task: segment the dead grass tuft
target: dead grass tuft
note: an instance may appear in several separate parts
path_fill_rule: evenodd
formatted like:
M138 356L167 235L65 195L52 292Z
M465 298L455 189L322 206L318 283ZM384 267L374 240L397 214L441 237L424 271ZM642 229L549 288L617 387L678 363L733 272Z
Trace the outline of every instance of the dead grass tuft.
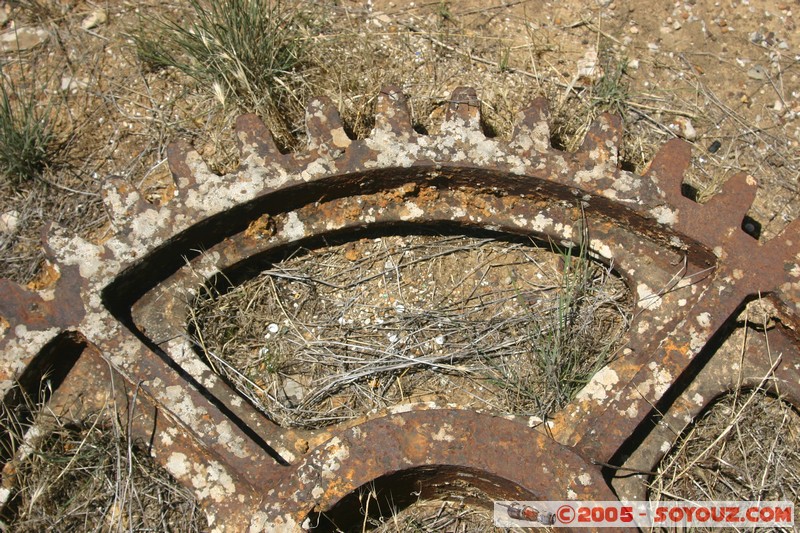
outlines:
M266 119L274 135L284 144L294 143L294 137L283 113L290 109L296 109L304 104L294 93L304 82L300 72L304 66L306 52L298 30L300 19L293 10L283 8L280 2L269 0L226 0L221 2L190 0L191 9L182 20L163 17L147 17L134 37L139 58L153 68L172 67L186 74L198 83L201 89L213 96L223 107L229 103L241 111L257 113Z
M206 519L188 490L178 484L150 458L146 450L140 443L132 442L110 408L78 420L57 416L40 406L35 406L32 426L18 424L12 413L5 413L4 420L8 452L12 458L3 471L3 488L9 492L8 498L0 507L0 523L4 531L8 528L16 532L73 531L121 532L126 531L192 532L205 530Z
M392 512L379 518L366 518L366 528L376 533L417 533L435 531L452 531L462 533L496 533L499 529L494 525L492 512L483 508L467 505L462 502L434 500L424 500L397 512Z
M651 484L651 500L692 500L793 501L796 507L800 502L800 413L790 404L760 389L730 393L719 399L699 418L662 461L662 465Z

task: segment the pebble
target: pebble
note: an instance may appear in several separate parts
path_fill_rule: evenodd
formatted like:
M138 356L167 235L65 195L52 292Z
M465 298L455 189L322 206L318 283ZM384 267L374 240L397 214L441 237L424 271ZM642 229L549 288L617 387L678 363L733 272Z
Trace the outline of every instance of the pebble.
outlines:
M751 78L757 80L767 80L767 73L763 66L755 65L747 71L747 75Z
M107 15L105 10L102 9L98 9L94 11L83 20L81 24L81 28L85 30L93 29L101 24L105 23L107 19Z
M88 87L88 80L82 79L76 79L69 76L62 77L62 78L60 87L62 91L70 91Z
M270 333L274 334L278 332L279 330L279 326L275 323L270 323L267 328Z
M674 121L677 126L679 136L689 141L693 141L697 139L697 133L690 119L683 117L679 117Z
M305 397L306 393L306 389L301 384L296 381L292 379L286 379L283 385L283 390L285 395L288 399L298 403Z
M21 51L31 49L45 42L50 38L50 34L45 30L41 28L28 28L24 27L14 30L7 31L0 36L0 46L4 52Z
M19 212L15 210L11 210L4 213L0 216L0 233L11 234L15 232L19 225Z

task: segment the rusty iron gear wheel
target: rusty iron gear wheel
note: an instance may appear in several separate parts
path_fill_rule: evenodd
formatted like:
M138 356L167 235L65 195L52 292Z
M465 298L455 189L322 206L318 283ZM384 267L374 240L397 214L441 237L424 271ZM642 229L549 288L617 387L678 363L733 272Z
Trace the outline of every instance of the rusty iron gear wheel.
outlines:
M331 102L323 98L311 100L307 112L308 149L289 156L278 151L263 123L253 115L240 116L235 127L242 158L238 171L220 177L209 170L196 152L181 144L170 146L168 157L175 184L174 198L156 207L123 179L108 179L103 196L117 233L98 245L50 227L44 239L53 283L37 291L3 280L1 284L2 397L9 407L21 399L15 381L30 388L47 372L56 389L48 401L57 406L81 402L88 409L106 402L109 390L126 409L132 430L150 445L151 454L177 479L195 491L216 531L283 531L307 527L324 514L347 524L358 488L373 482L394 489L397 500L423 486L423 498L469 486L490 499L534 500L647 498L643 476L614 477L618 466L651 471L683 428L719 395L745 384L717 349L743 306L760 294L775 306L775 325L770 330L771 360L754 351L743 360L749 377L772 373L771 385L795 405L800 405L800 375L795 336L800 299L799 224L793 223L769 242L760 242L741 228L757 188L753 177L736 175L705 205L682 196L682 180L690 160L690 146L676 139L665 144L642 177L619 168L618 151L622 132L619 118L605 114L596 120L576 154L551 148L546 100L537 100L519 116L511 139L488 138L482 131L476 91L462 87L453 93L439 134L421 135L413 130L403 93L391 86L379 93L374 131L365 139L351 140ZM591 256L613 267L633 291L636 311L623 354L597 373L573 401L546 424L431 404L407 406L315 431L278 427L209 368L187 338L187 301L216 274L247 270L287 246L358 234L366 228L399 229L433 223L456 230L474 228L577 245L585 222Z

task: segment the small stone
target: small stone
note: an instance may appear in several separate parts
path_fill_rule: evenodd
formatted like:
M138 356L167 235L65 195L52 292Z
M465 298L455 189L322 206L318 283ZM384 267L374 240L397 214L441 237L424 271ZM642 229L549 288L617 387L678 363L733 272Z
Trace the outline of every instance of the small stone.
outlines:
M107 19L107 15L105 10L101 9L98 9L94 11L83 20L81 24L81 28L85 30L93 29L99 25L105 23Z
M640 64L639 60L637 59L632 59L627 63L626 67L633 70L637 70L639 68Z
M0 216L0 233L11 234L15 232L18 227L19 223L19 212L15 210L11 210L4 213Z
M306 389L298 382L291 378L287 378L283 385L283 391L286 397L291 401L298 403L302 401L306 394Z
M681 29L682 27L682 26L679 21L674 21L672 24L672 28L676 31Z
M347 260L352 261L356 261L361 258L361 255L354 245L346 247L344 255Z
M270 333L274 334L278 332L279 330L279 326L275 323L270 323L267 328Z
M434 338L434 342L438 345L443 345L445 341L445 339L443 335L439 335Z
M70 91L85 88L88 86L88 82L85 80L76 79L68 76L62 77L62 78L60 87L62 91Z
M639 33L640 30L639 29L637 26L633 26L629 28L629 32L634 35Z
M751 78L757 80L767 80L767 73L763 66L758 65L754 65L753 67L748 70L747 75Z
M693 141L697 139L697 133L690 119L683 117L678 117L675 121L678 131L679 136L689 141Z
M33 48L45 42L50 38L50 34L45 30L41 28L23 28L8 31L0 35L0 46L4 52L21 51Z
M602 75L602 70L598 64L598 56L596 48L591 47L586 52L583 57L578 60L576 66L577 68L576 79L594 80L599 79Z

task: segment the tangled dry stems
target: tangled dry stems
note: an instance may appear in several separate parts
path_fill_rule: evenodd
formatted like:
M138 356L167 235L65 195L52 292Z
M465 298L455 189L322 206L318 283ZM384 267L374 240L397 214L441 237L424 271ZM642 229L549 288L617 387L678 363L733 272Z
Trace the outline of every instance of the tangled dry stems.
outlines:
M651 500L790 501L800 505L800 414L791 404L761 389L733 391L718 399L692 426L679 440L662 462L657 474L651 484Z
M227 378L256 405L284 426L319 427L400 403L430 401L498 412L544 417L565 404L614 353L628 320L630 296L608 269L567 251L560 256L524 241L510 242L484 237L393 236L362 240L316 250L297 250L293 256L273 264L256 277L229 290L211 287L192 305L193 338L215 370Z
M142 531L175 532L193 532L205 530L206 519L189 490L177 484L167 472L153 461L142 444L131 440L111 407L79 419L56 415L41 405L29 402L26 408L34 410L23 418L34 420L32 425L23 422L18 413L4 412L5 453L12 458L3 471L3 488L9 491L9 498L0 510L0 530L16 532L65 531L127 532Z

